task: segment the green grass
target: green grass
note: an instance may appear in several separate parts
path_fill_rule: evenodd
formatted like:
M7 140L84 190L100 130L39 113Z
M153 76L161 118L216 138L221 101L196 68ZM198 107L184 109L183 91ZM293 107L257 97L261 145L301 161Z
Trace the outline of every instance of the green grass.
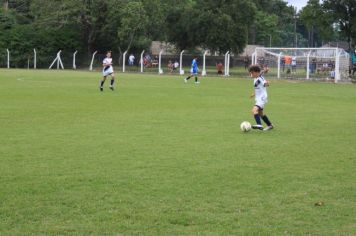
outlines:
M252 91L251 78L206 78L197 86L192 82L184 85L182 77L135 74L117 74L119 89L113 92L106 88L102 94L98 90L99 73L43 70L35 71L1 69L0 74L0 235L67 235L244 235L353 235L356 231L356 121L356 89L354 85L337 85L328 83L279 81L272 79L266 112L277 127L274 131L241 133L238 125L245 120L252 122L251 109L254 101L248 98ZM324 206L314 206L322 200Z

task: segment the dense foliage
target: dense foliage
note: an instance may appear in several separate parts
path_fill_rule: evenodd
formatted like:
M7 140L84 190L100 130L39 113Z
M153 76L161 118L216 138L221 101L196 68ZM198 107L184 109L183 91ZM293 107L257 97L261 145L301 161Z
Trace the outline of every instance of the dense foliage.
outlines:
M209 49L217 53L229 50L238 53L242 51L246 44L255 44L269 46L319 46L329 41L339 40L343 37L350 42L350 47L355 39L355 21L354 17L355 1L325 1L321 4L316 0L310 0L307 6L297 14L295 9L282 0L150 0L56 0L52 1L42 0L0 0L0 55L2 59L7 47L15 52L18 63L24 63L35 47L42 55L54 54L59 49L70 52L77 50L86 56L96 50L100 52L110 49L121 53L127 50L138 52L144 49L148 49L152 40L166 41L175 45L179 49L188 49L192 50L198 47ZM39 63L48 59L39 56Z

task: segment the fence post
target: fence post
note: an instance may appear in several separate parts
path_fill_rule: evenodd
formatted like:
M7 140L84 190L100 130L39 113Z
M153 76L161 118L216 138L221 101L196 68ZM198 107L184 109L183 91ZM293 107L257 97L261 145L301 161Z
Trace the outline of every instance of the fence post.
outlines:
M227 56L228 57L227 60L228 58L227 63L227 76L230 76L230 54L231 56L230 52Z
M7 67L9 70L10 66L10 51L7 49L6 48L7 52Z
M34 53L34 69L38 68L37 67L37 54L36 49L33 49Z
M206 49L203 55L203 65L202 76L206 76L207 75L206 70L206 55L208 51Z
M254 64L255 59L257 52L256 54L256 50L253 54L252 52L251 59L251 64Z
M143 59L143 55L145 51L144 49L141 53L140 59L141 63L141 68L140 72L143 73L143 68L144 64L143 66L144 62Z
M54 60L49 67L50 70L56 61L57 63L57 69L59 69L60 64L63 70L64 68L60 57L61 51L61 49L57 54L56 58Z
M277 72L277 77L279 80L280 76L280 71L281 59L282 53L279 53L277 60L278 60L277 65L277 69L278 67Z
M125 68L126 58L127 51L126 50L123 54L123 63L122 72L125 72Z
M95 51L92 56L91 64L90 65L89 70L92 71L93 69L93 64L94 58L97 53L97 51Z
M310 57L311 51L309 51L307 57L307 66L306 64L307 74L306 79L309 80L310 76Z
M180 54L180 73L179 71L180 75L184 75L184 70L182 68L183 56L184 50L182 50Z
M340 75L340 54L338 49L336 49L335 58L335 73L334 82L337 83L338 83L338 80L339 82L341 76Z
M73 69L76 69L76 56L77 52L76 50L73 54Z
M58 63L61 67L63 70L64 68L60 55L61 55L61 49L58 53ZM57 67L57 69L58 69L58 68Z
M162 49L159 54L159 71L158 72L159 74L163 74L163 72L161 64L161 58L163 51Z
M224 63L224 75L227 76L228 76L228 70L227 72L228 68L227 70L228 66L228 56L229 52L228 50L225 54Z

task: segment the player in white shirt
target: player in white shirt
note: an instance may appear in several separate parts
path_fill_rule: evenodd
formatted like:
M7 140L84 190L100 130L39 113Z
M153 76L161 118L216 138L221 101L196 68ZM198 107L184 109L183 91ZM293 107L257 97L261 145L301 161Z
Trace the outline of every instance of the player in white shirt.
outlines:
M296 72L297 64L297 59L295 55L294 57L293 55L291 64L292 68L292 72L296 73L294 72Z
M132 66L134 65L135 56L132 54L130 54L129 59L129 65Z
M267 94L267 87L269 86L269 82L263 78L263 70L261 74L261 68L257 65L252 65L249 69L250 74L253 79L254 77L254 93L250 96L252 97L250 98L255 97L255 104L253 107L252 112L256 121L256 125L253 125L252 128L255 129L263 130L267 131L273 129L273 126L266 115L263 112L264 107L267 102L268 95ZM261 118L267 125L268 126L264 129L261 122Z
M112 62L111 51L108 51L106 55L106 57L103 61L103 77L100 83L100 91L103 91L103 87L106 79L109 75L111 76L110 87L111 90L114 90L114 84L115 80L113 66L112 67Z

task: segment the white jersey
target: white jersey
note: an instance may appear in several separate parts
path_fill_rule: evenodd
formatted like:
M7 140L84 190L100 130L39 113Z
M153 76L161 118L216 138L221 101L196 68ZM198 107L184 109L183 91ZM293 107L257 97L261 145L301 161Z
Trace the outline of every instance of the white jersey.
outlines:
M291 64L292 66L296 66L297 64L296 57L292 57L292 61Z
M109 57L105 58L103 61L103 64L110 64L111 66L112 62L112 58L107 58Z
M129 61L134 62L135 57L132 55L129 56Z
M267 88L265 87L266 81L263 76L260 75L260 76L254 79L254 85L255 97L256 105L263 109L264 106L267 101Z
M113 69L112 64L111 66L112 62L112 58L105 58L103 61L103 65L105 64L109 66L104 66L103 71L103 76L106 76L112 74L114 72Z

